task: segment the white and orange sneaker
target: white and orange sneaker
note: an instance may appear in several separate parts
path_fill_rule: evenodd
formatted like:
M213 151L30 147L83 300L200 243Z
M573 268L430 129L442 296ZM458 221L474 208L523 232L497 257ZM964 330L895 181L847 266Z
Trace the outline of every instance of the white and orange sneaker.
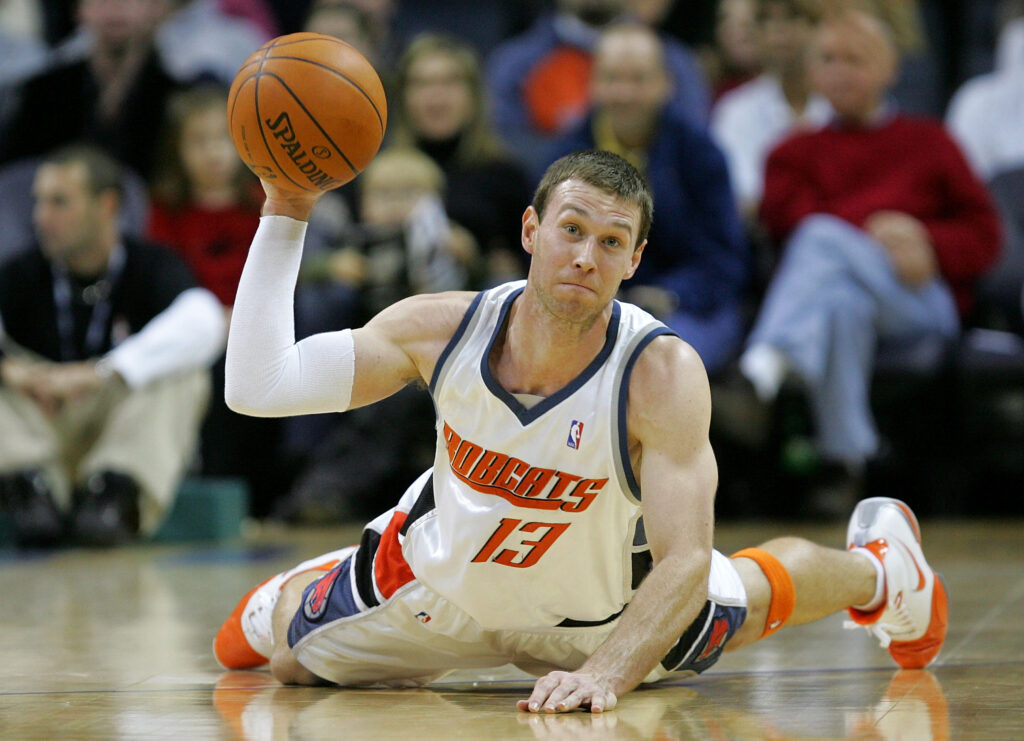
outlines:
M850 607L849 612L852 621L844 624L849 628L863 627L876 636L899 666L906 669L924 668L936 658L945 640L948 610L948 598L943 581L927 564L921 546L920 530L916 517L906 504L896 499L879 497L862 500L854 510L848 528L847 549L866 551L879 560L884 572L885 588L881 605L869 612Z
M327 572L354 552L357 547L352 546L305 561L292 569L280 573L261 583L245 594L219 629L213 643L213 649L216 660L223 668L236 670L256 668L267 663L273 651L272 614L282 589L291 578L299 574L314 570Z

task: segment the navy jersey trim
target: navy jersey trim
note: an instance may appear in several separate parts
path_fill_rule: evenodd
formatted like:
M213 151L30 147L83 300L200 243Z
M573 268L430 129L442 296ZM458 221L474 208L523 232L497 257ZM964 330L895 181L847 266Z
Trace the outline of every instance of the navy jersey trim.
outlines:
M443 368L451 354L462 339L469 325L477 311L485 293L481 292L475 296L467 309L456 330L450 339L439 357L432 374L429 386L429 391L433 395Z
M681 666L684 660L691 651L701 634L706 630L712 606L711 600L705 602L701 611L684 632L677 642L661 661L661 665L666 669L672 671Z
M360 600L368 607L373 607L379 604L374 587L373 566L376 553L379 546L381 534L369 527L364 529L359 547L353 557L356 589Z
M716 663L728 642L745 621L747 613L746 607L721 604L708 600L699 614L660 663L663 668L671 672L702 673Z
M435 509L435 500L434 495L433 476L427 478L423 487L409 511L405 521L399 531L400 535L405 536L412 525L417 521Z
M601 350L589 365L575 378L555 393L543 399L534 406L527 408L499 384L492 374L489 363L490 354L499 335L505 325L508 313L514 301L523 292L521 287L507 298L501 309L490 339L487 344L480 360L480 371L485 384L492 394L506 405L524 426L538 419L569 397L596 374L613 351L618 334L621 312L621 308L617 301L612 303L612 314L607 328L605 342Z
M567 618L558 623L556 627L594 627L604 625L611 622L619 617L625 609L624 605L619 611L603 619L594 621L575 620Z
M631 463L629 452L627 417L628 389L633 369L640 355L649 343L658 337L667 335L677 336L672 330L662 325L651 330L643 339L639 341L625 364L618 393L618 399L617 420L619 453L623 471L630 491L637 500L641 500L641 490Z

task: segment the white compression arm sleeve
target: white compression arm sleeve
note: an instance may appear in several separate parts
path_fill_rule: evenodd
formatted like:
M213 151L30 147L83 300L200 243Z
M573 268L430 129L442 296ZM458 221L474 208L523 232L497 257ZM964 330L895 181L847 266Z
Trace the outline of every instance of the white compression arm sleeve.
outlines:
M299 270L306 223L282 216L265 216L261 220L250 249L236 295L227 345L226 360L225 399L228 406L237 412L254 416L273 417L347 410L350 404L355 362L351 330L314 335L296 344L294 333L294 290Z

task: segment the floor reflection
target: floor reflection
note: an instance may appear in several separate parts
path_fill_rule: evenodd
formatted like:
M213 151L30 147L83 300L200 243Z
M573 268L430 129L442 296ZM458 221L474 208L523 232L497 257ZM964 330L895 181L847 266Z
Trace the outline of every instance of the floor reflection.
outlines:
M479 686L471 691L456 691L446 688L407 691L280 687L266 673L232 672L223 675L213 691L213 703L228 727L243 741L291 741L326 738L422 739L480 738L495 739L536 739L540 741L618 741L706 739L763 740L825 738L850 739L938 741L951 737L947 702L939 679L929 671L903 671L891 675L875 671L851 682L849 675L834 683L811 679L802 673L798 682L803 688L791 694L803 707L791 707L781 720L774 712L751 712L741 689L731 700L715 699L729 690L729 685L781 684L772 678L730 677L704 685L656 687L627 694L613 712L595 715L582 712L557 715L535 715L517 712L513 705L527 685ZM872 699L859 697L864 686L876 687ZM809 686L817 685L821 692L808 692Z

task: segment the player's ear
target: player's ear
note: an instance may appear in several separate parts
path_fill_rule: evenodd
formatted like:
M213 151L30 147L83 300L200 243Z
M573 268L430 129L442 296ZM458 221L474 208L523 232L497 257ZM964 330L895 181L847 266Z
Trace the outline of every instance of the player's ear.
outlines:
M646 239L636 247L632 255L630 265L623 278L625 280L632 278L636 271L641 261L642 254L647 243Z
M540 219L534 207L531 205L525 209L522 219L522 227L521 240L523 249L529 254L533 255L536 242Z

